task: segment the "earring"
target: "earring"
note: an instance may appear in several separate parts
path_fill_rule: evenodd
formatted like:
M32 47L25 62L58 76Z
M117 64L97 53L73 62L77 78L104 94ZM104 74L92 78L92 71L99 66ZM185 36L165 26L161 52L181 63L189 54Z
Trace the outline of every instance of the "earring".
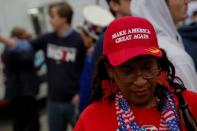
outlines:
M116 94L119 90L116 84L114 83L112 78L111 77L109 82L109 80L102 80L101 84L103 91L103 99L104 101L108 101L110 96L112 96L112 94Z

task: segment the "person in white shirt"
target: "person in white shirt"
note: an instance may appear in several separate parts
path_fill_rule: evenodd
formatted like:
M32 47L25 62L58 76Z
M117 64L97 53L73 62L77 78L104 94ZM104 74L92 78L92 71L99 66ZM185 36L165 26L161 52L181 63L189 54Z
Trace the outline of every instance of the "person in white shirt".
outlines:
M180 36L177 31L176 24L177 24L181 21L187 18L188 14L187 13L187 6L189 1L187 0L132 0L131 4L132 14L132 15L137 16L143 17L147 19L153 24L155 29L156 29L158 40L160 48L163 48L167 53L168 58L169 58L174 65L176 70L176 75L181 78L186 88L193 91L197 92L197 76L193 61L191 57L187 54L184 48L181 37Z

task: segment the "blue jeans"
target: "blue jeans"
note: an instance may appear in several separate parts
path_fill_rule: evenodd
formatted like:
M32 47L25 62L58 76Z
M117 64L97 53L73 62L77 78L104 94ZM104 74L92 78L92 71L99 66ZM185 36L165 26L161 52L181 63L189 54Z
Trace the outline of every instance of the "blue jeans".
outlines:
M49 130L50 131L65 131L67 128L68 124L72 124L70 125L74 126L76 118L75 115L75 109L74 105L70 102L64 102L66 103L60 102L50 101L49 99L47 107L48 113Z

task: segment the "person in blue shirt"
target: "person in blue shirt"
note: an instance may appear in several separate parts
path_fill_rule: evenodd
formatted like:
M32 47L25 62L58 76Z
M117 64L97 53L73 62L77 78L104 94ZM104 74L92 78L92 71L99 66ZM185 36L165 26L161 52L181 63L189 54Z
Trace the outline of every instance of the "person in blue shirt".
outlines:
M86 49L86 56L85 56L83 69L80 80L80 98L79 111L82 112L82 111L90 102L91 88L90 90L91 84L91 73L92 61L92 57L94 49L94 46L96 39L90 35L88 31L86 31L83 27L79 27L79 31L84 41L84 42Z
M36 70L34 66L34 53L30 45L26 43L25 41L31 39L31 35L25 31L26 30L20 27L16 27L12 30L11 34L12 38L16 39L21 42L23 42L23 48L17 48L16 46L10 47L5 47L4 51L2 55L2 58L5 70L5 74L6 80L5 78L6 93L5 97L6 99L11 101L11 103L13 111L13 130L16 131L39 131L38 108L36 97L36 96L38 92L39 83L38 78L36 74Z
M79 109L81 113L85 107L89 105L90 102L92 81L92 74L91 76L92 71L92 67L93 55L95 49L95 43L98 39L100 35L103 31L106 26L113 20L114 20L114 16L107 10L106 9L96 5L89 5L83 8L83 10L84 24L78 28L81 35L84 41L84 42L86 49L86 56L84 61L84 65L80 81L80 102ZM103 17L102 18L102 19L99 18Z

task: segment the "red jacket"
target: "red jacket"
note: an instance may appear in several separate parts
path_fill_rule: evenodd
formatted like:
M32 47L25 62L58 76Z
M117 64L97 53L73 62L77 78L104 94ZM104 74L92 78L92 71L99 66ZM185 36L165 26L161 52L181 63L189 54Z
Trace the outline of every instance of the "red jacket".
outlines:
M115 131L119 128L118 126L118 122L116 116L116 112L114 103L109 103L101 101L97 102L95 102L93 103L84 110L80 116L80 117L74 129L74 131ZM134 108L133 111L135 115L137 121L140 127L141 126L148 125L152 125L156 127L159 127L161 114L156 108L144 109ZM197 121L197 110L194 108L197 108L197 93L195 93L188 91L184 91L183 95L185 99L186 102L188 103L190 110ZM183 124L180 119L181 131L186 131L186 130ZM178 101L176 97L175 99L178 106Z

